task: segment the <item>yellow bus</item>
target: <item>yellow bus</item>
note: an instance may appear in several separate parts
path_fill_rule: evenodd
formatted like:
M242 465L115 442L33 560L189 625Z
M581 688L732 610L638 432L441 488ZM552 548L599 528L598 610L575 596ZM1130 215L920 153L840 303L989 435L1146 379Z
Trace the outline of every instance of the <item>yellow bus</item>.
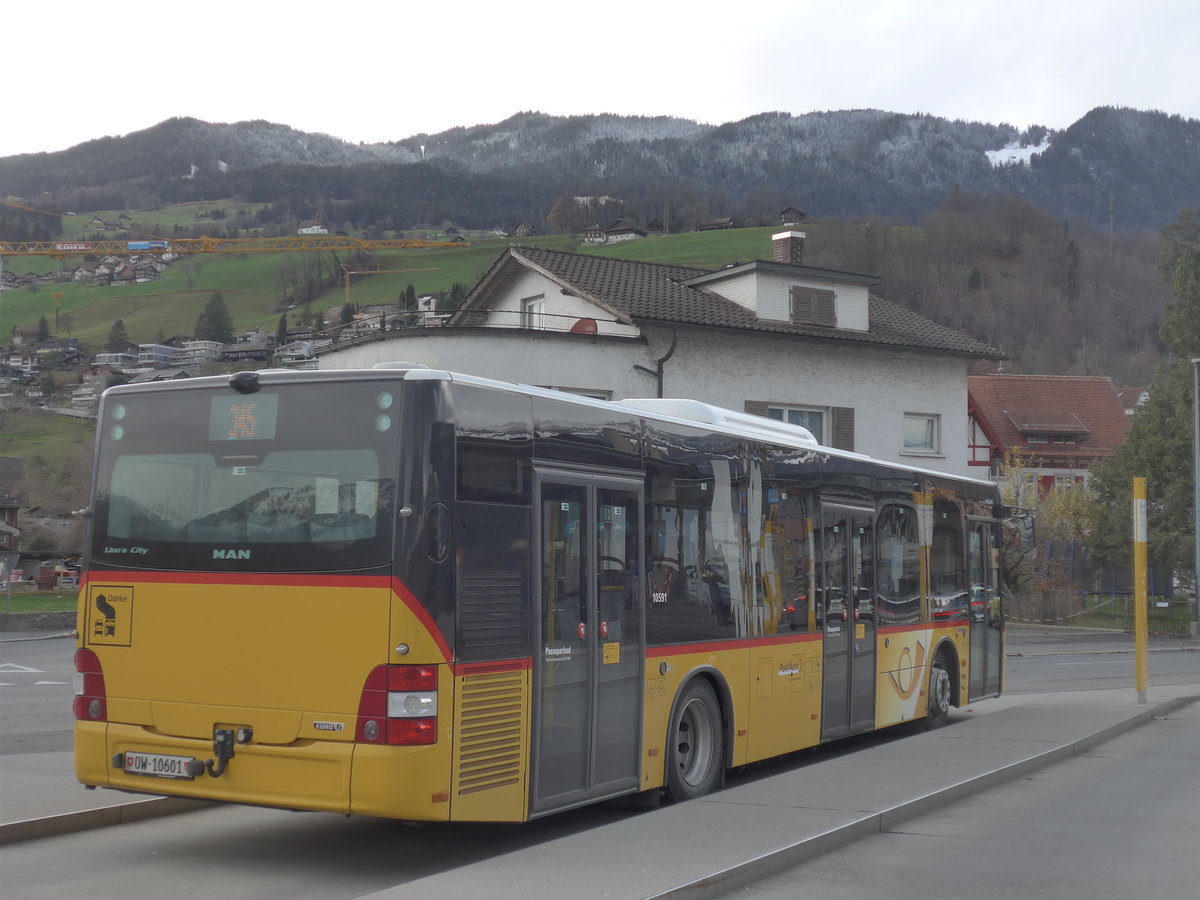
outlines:
M713 791L732 767L916 719L943 725L951 707L999 694L1002 685L1001 522L1006 514L991 483L891 464L821 446L801 427L682 400L603 401L404 364L353 371L267 371L113 388L102 398L78 620L75 751L76 777L86 785L248 804L431 821L522 821L606 798L642 792L682 800Z

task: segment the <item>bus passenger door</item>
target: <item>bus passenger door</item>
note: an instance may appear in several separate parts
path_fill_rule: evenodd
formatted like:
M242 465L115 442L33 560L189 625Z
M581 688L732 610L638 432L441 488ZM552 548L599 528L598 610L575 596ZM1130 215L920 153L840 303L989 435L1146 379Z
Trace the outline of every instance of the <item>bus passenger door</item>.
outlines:
M642 488L641 481L539 470L537 474L538 540L536 565L541 573L538 613L539 631L535 645L535 696L531 812L536 814L637 789L640 785L640 762L644 636L642 589Z
M874 589L874 561L873 510L826 505L822 508L822 583L819 597L824 643L821 739L826 740L870 730L874 727L876 672L876 593Z
M998 522L968 519L969 535L968 556L970 579L970 656L968 696L971 701L1000 694L1001 684L1003 611L1001 601Z

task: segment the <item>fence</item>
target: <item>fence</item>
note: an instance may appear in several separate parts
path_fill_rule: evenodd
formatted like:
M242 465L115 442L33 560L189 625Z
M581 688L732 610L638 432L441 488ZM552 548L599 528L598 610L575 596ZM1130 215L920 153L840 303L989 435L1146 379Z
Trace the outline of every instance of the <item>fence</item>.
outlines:
M1022 623L1101 628L1132 632L1134 628L1134 594L1124 592L1092 593L1073 591L1046 591L1009 597L1007 605L1008 620ZM1147 602L1148 633L1160 636L1189 636L1195 616L1195 605L1190 599L1150 596Z

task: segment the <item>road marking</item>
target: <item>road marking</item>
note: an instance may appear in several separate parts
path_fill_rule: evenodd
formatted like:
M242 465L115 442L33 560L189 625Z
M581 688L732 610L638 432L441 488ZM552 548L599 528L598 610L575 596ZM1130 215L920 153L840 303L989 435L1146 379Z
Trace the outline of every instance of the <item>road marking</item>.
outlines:
M44 680L39 680L34 683L34 685L64 685L71 684L71 682L52 681Z
M0 671L5 672L20 672L44 674L44 670L23 666L13 663L2 663L0 666Z
M1116 664L1125 666L1129 666L1129 660L1125 659L1119 660L1098 660L1071 662L1063 662L1055 663L1056 666L1070 666L1091 665Z

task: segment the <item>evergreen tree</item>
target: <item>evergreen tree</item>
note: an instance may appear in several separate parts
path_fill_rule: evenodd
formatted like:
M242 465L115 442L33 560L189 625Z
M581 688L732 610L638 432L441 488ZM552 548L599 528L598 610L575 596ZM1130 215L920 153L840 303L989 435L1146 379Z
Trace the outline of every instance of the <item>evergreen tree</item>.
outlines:
M231 315L220 291L215 291L210 298L197 322L196 331L197 340L217 341L224 344L232 343L234 339L234 323Z
M1124 444L1116 450L1113 457L1094 470L1093 486L1103 507L1093 543L1093 551L1103 563L1128 565L1131 555L1132 478L1146 478L1148 501L1148 553L1152 563L1178 573L1194 569L1194 481L1191 437L1193 410L1191 359L1200 357L1200 210L1185 211L1176 223L1164 230L1163 272L1172 282L1174 298L1165 312L1160 334L1171 355L1160 366L1151 385L1147 404L1136 414Z
M120 352L126 349L127 344L130 342L126 327L122 319L117 319L113 324L108 335L105 346L107 351L112 352Z
M275 347L281 347L286 343L288 327L287 313L285 311L281 316L278 323L275 336Z
M355 313L355 308L353 304L348 302L343 305L341 312L340 320L342 325L348 325L353 322Z
M37 328L37 340L40 342L44 342L48 340L50 336L50 329L48 321L46 317L42 316L39 320Z

